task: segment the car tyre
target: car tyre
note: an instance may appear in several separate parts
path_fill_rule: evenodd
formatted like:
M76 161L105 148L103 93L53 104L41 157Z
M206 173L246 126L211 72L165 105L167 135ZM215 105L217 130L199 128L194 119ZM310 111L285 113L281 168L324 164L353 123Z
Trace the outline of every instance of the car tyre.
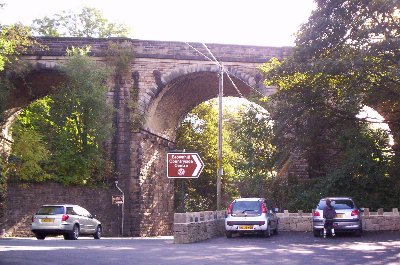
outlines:
M269 238L271 235L270 225L268 224L267 228L264 232L264 236L267 238Z
M69 234L63 234L64 240L70 240L70 238Z
M46 236L45 234L36 234L35 237L39 240L44 240Z
M232 238L232 234L234 234L230 231L226 231L226 233L225 233L227 238Z
M79 237L79 232L80 234L79 227L77 224L75 224L70 234L69 235L69 239L72 240L77 240Z
M102 230L101 226L97 226L95 233L93 235L94 239L100 239L102 234Z

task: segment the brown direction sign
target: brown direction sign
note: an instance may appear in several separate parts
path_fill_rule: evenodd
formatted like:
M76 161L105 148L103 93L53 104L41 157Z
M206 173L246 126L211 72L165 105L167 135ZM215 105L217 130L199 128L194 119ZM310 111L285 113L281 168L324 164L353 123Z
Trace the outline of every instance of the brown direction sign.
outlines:
M167 178L198 178L200 174L204 167L204 163L202 161L200 157L197 153L167 153Z

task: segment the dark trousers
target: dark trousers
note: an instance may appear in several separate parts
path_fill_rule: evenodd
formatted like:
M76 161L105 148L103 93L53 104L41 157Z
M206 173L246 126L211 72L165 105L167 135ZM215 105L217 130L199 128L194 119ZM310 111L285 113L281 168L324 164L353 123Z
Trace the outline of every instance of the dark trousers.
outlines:
M324 224L324 228L328 230L332 229L333 227L333 219L326 219Z

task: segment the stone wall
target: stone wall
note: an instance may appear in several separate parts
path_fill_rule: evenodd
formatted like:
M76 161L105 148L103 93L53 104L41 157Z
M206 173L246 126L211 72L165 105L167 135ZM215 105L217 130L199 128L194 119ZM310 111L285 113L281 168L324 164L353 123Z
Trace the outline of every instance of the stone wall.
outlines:
M172 231L174 208L174 180L166 177L166 153L168 149L169 141L147 132L141 131L142 139L140 145L140 149L142 153L142 162L140 170L139 183L141 190L139 201L140 206L139 210L140 222L140 236L154 236L171 235Z
M211 238L224 235L224 225L225 211L204 211L206 212L184 213L175 213L174 218L174 226L173 230L174 238L174 243L180 244L185 243L192 243L205 240Z
M207 212L181 213L175 213L174 220L174 227L173 231L174 239L174 243L192 243L208 239L214 237L221 236L225 234L224 220L225 216L225 211ZM376 212L370 212L367 207L362 215L363 231L396 231L400 230L400 216L397 208L393 209L392 212L385 212L381 209ZM312 213L303 213L301 210L296 213L289 213L286 209L283 213L278 213L277 215L279 219L279 231L312 232Z
M400 217L398 209L394 208L391 212L384 212L383 209L380 209L376 212L370 212L368 208L366 208L362 214L362 226L364 231L387 231L400 230ZM303 213L302 211L298 211L298 213L290 213L285 210L284 213L278 213L279 221L280 223L279 230L286 231L312 231L312 213Z
M106 188L92 188L84 187L64 186L57 183L50 182L41 184L31 184L23 186L15 184L8 184L5 214L0 226L0 230L5 229L5 236L33 236L30 230L31 219L36 210L43 204L49 204L66 203L77 204L85 208L99 219L102 223L104 236L114 236L119 234L121 218L121 209L117 205L113 205L111 199L112 195L120 194L114 187Z

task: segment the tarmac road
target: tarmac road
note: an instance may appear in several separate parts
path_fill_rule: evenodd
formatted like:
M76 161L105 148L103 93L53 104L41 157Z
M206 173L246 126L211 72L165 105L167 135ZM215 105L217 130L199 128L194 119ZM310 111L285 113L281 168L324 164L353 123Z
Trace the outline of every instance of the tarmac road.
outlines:
M223 237L216 238L192 244L173 244L173 237L141 238L103 238L99 240L82 237L75 241L63 240L62 237L54 238L49 237L44 240L37 240L33 238L8 238L0 239L0 264L13 265L34 265L95 264L103 265L148 264L164 264L168 265L185 264L298 264L370 264L400 264L400 231L394 232L366 232L360 237L349 235L339 235L335 238L315 238L312 233L292 232L282 232L269 238L265 238L258 236L235 236L230 239Z

